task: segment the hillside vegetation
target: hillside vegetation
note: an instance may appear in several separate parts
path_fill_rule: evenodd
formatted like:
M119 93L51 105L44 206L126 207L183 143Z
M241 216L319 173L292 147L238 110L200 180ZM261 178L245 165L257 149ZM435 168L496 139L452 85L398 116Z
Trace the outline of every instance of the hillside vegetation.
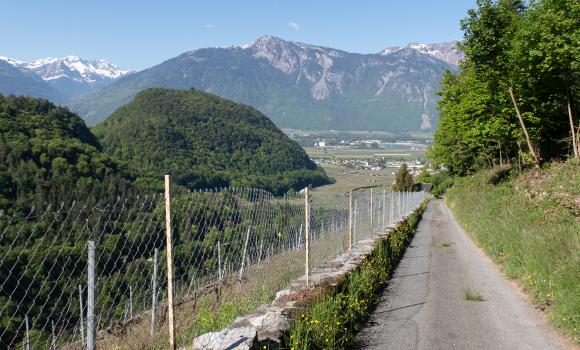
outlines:
M283 133L265 116L253 108L232 102L198 90L176 90L155 88L142 91L128 104L120 108L103 123L93 129L103 146L104 150L112 156L127 163L130 168L139 172L137 183L145 183L159 179L166 173L172 173L177 184L190 188L221 187L225 186L265 188L277 194L285 193L290 188L299 189L311 184L315 186L329 182L325 173L312 162L302 148Z
M446 199L458 220L493 260L500 265L508 277L518 279L525 290L531 294L533 302L541 309L548 309L554 324L572 336L576 342L580 341L580 241L580 162L570 161L564 164L548 164L543 170L532 170L519 174L510 174L505 170L490 172L485 171L473 176L457 179L453 188L448 191Z
M94 198L111 197L128 186L128 180L119 163L103 153L99 142L78 116L45 100L25 97L5 96L0 95L0 209L25 209L35 206L40 209L51 203L85 197Z
M457 74L448 72L442 80L441 99L438 106L442 114L429 157L437 164L444 166L451 174L464 175L495 164L510 164L527 163L538 165L543 162L571 155L580 158L580 126L577 113L580 94L580 2L573 0L552 0L532 1L528 8L522 0L480 0L477 9L470 10L467 17L461 22L464 33L463 49L465 57Z
M100 325L123 319L125 296L133 292L135 313L149 306L148 288L151 278L149 263L153 249L157 247L162 255L165 248L163 204L152 190L161 187L163 174L167 171L174 175L173 214L176 223L190 222L184 218L199 218L196 223L182 229L174 228L175 283L192 286L190 281L214 274L218 262L214 252L219 241L243 242L248 226L246 218L261 217L260 210L272 210L267 205L275 206L275 213L267 217L272 221L253 227L254 243L228 245L220 252L224 261L239 261L242 246L257 251L258 242L272 242L271 254L277 254L290 240L289 224L297 228L303 218L290 203L279 205L269 193L261 190L230 190L190 193L178 185L196 188L232 185L262 187L280 192L328 180L297 144L290 140L265 117L254 109L200 92L157 89L143 92L133 103L119 110L100 131L104 146L77 115L42 99L0 95L0 233L0 310L0 348L21 347L23 321L28 316L33 325L32 344L49 343L52 320L56 321L60 344L70 342L80 315L77 287L86 281L87 240L94 240L99 248L97 310L108 310ZM160 279L159 288L165 288Z

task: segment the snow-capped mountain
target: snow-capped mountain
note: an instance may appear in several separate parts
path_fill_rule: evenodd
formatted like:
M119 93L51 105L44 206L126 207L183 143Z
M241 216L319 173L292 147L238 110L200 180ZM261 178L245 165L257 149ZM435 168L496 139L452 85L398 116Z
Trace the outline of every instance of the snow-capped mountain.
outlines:
M104 60L88 60L73 56L67 56L63 58L46 58L40 59L30 62L26 62L7 57L0 56L0 60L18 69L24 73L31 72L35 74L55 90L61 95L61 102L76 98L98 90L130 72L119 68L115 65L111 64Z
M456 67L441 59L413 48L399 48L388 55L351 53L341 50L285 40L271 36L263 36L251 43L239 46L199 49L187 52L153 67L127 76L71 106L91 124L100 122L117 108L131 100L139 91L151 87L186 88L192 87L256 107L270 117L278 126L301 129L375 130L397 131L427 129L432 129L437 122L436 99L435 93L439 86L439 81L444 71Z
M452 65L457 66L464 57L463 52L459 48L460 41L455 40L442 43L432 44L411 43L402 47L389 47L382 50L379 54L384 55L388 55L399 50L406 49L413 49L425 54L427 54L438 58Z
M80 82L93 83L100 81L114 80L131 72L129 71L120 69L115 65L101 59L97 60L87 60L74 56L70 55L63 58L46 58L37 60L27 63L21 63L20 66L31 70L39 75L46 81L67 78Z

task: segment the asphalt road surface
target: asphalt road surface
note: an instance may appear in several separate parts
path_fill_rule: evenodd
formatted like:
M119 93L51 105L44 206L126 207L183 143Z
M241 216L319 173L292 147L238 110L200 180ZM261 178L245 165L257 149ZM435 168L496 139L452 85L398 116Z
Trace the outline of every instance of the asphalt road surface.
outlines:
M502 277L457 224L443 201L434 199L429 205L418 228L417 233L399 265L378 306L357 338L358 349L405 349L510 349L537 349L542 350L563 349L562 345L542 325L537 313L519 297L515 289ZM469 301L465 299L465 288L483 297L483 301Z

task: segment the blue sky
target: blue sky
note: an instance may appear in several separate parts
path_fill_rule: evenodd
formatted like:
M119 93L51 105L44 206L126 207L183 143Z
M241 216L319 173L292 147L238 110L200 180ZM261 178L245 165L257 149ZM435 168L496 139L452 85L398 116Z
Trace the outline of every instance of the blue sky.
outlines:
M149 67L188 50L211 46L227 46L247 43L264 34L274 35L285 39L321 45L361 53L377 52L385 47L403 45L409 42L432 43L463 38L458 24L469 8L475 7L475 0L406 0L402 1L386 0L333 1L329 0L213 0L209 1L181 0L154 1L118 0L47 0L1 0L0 5L0 55L26 60L50 56L58 57L70 54L92 59L103 58L124 68L141 69Z

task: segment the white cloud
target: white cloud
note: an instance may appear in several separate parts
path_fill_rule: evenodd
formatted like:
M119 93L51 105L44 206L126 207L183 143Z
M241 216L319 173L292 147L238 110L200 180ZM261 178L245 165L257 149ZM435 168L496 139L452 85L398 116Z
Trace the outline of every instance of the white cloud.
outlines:
M291 21L288 24L290 27L296 31L299 31L300 29L300 27L298 23Z
M215 29L216 27L215 25L211 24L205 24L203 27L207 29Z

